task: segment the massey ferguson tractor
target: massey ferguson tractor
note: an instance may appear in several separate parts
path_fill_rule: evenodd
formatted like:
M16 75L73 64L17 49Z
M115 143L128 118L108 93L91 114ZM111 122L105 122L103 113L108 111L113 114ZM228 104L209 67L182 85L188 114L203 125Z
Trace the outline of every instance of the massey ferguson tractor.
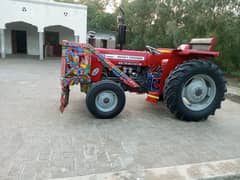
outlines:
M226 82L224 78L223 73L217 65L209 60L219 57L219 52L214 52L215 38L193 39L187 44L184 44L175 49L163 48L155 48L150 46L146 46L146 51L122 50L125 39L126 28L123 16L119 18L119 33L120 49L110 49L94 48L89 44L83 44L66 41L62 42L63 51L62 56L61 84L62 88L60 112L63 112L69 101L70 87L74 85L80 85L80 91L86 93L86 104L89 111L97 118L113 118L119 114L123 109L125 105L125 91L140 94L147 94L146 101L157 104L160 101L164 101L171 112L179 119L189 121L195 121L206 120L209 115L214 115L216 109L221 107L221 103L224 99L224 95L226 91Z

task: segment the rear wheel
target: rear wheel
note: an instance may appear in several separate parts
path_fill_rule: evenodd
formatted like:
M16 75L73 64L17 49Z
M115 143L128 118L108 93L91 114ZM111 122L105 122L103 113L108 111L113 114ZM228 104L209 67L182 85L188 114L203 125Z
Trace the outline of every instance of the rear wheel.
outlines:
M87 94L86 101L86 102L88 109L95 117L100 118L112 118L116 116L123 110L125 103L125 94L122 88L116 83L112 81L108 80L103 80L93 85Z
M178 118L183 120L192 121L206 120L209 115L214 115L216 109L221 107L221 103L224 99L224 95L226 91L226 82L224 79L222 71L218 67L218 66L208 61L200 60L193 60L184 63L176 67L171 73L166 81L164 89L164 100L171 112L175 114Z

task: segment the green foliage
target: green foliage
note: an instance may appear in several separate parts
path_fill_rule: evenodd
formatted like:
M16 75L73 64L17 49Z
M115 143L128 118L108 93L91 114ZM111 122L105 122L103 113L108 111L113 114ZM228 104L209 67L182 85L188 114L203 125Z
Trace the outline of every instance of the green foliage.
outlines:
M105 8L108 3L108 1L100 0L82 0L82 3L87 5L88 7L88 18L87 16L88 22L88 30L101 31L112 31L116 30L117 23L116 21L116 17L111 14L104 12Z
M143 50L146 44L158 47L176 47L183 43L187 43L192 38L216 37L217 39L215 50L220 52L221 56L216 61L226 72L235 71L240 71L240 0L147 0L141 0L129 1L125 0L121 3L126 13L128 29L128 39L127 48L132 49Z

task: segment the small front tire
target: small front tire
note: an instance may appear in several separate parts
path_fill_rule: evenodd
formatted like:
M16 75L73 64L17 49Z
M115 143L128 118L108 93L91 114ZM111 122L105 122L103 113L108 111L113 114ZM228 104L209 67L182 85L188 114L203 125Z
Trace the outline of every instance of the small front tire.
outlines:
M95 117L103 119L108 119L113 118L119 114L123 109L125 105L125 94L122 88L116 83L112 81L108 80L103 80L94 84L93 84L87 94L86 101L87 107L88 109Z

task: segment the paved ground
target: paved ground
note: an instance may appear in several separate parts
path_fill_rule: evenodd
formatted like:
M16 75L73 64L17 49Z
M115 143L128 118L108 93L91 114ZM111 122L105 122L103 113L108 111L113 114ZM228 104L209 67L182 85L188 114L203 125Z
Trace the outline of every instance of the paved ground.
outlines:
M223 108L207 121L198 123L188 123L177 120L168 111L163 104L153 105L144 101L144 96L128 94L126 107L119 117L112 120L95 120L85 107L85 95L79 94L77 86L72 90L70 105L62 116L58 110L60 89L59 84L59 76L60 62L55 60L42 62L34 60L9 59L11 60L0 61L0 173L0 180L11 180L15 179L28 180L68 177L124 170L131 170L147 168L155 168L193 163L230 159L240 157L240 128L240 107L238 103L227 100L223 103Z
M167 167L157 168L144 169L140 169L133 171L130 170L98 174L93 174L85 176L81 176L65 178L59 178L53 180L240 180L240 159L234 159L232 160L228 160L209 162L183 165Z

